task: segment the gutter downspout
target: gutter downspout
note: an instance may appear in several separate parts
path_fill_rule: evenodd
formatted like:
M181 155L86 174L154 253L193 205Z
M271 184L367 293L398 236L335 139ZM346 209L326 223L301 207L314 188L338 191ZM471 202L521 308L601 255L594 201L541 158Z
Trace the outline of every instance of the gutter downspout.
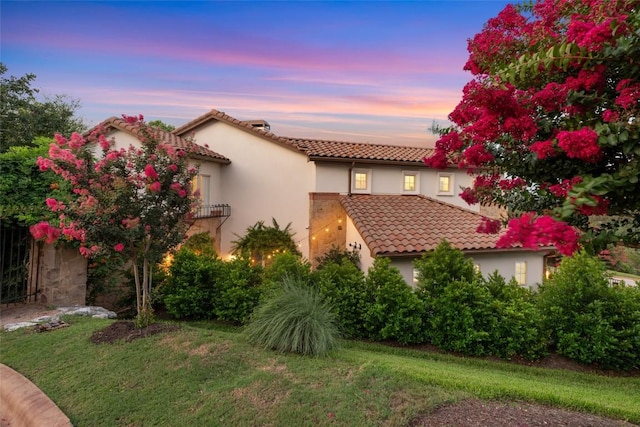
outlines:
M355 165L355 162L352 162L349 168L348 173L348 188L347 195L350 196L352 195L351 191L352 185L352 172Z

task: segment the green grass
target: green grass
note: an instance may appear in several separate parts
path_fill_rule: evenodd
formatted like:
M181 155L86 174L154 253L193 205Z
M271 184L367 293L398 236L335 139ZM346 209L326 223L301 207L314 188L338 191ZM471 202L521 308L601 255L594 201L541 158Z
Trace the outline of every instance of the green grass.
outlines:
M250 346L238 329L216 327L209 323L183 324L180 331L113 345L95 345L88 340L92 333L108 325L110 320L69 318L70 327L39 334L26 330L0 333L0 360L28 377L55 401L76 426L175 426L179 425L200 426L303 426L326 425L349 426L404 426L417 416L431 411L440 405L471 397L530 401L640 422L640 377L609 377L573 372L524 367L510 364L421 352L349 341L325 358L286 355Z
M637 275L626 273L610 270L607 272L614 276L616 276L628 278L638 281L640 280L640 276L638 275Z

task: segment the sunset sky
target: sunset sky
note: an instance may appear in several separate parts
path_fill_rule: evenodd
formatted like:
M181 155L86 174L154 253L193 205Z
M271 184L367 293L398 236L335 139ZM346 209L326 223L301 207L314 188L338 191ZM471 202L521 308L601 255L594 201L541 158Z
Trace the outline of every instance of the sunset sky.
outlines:
M147 120L159 119L178 126L214 108L241 120L266 119L277 135L407 145L431 145L435 138L428 130L435 120L442 125L461 97L461 89L472 77L461 69L468 58L467 41L482 29L483 24L502 10L508 1L318 2L212 2L173 2L1 1L1 60L8 68L8 75L36 74L35 85L44 95L65 94L81 102L79 114L89 126L114 115L143 114Z

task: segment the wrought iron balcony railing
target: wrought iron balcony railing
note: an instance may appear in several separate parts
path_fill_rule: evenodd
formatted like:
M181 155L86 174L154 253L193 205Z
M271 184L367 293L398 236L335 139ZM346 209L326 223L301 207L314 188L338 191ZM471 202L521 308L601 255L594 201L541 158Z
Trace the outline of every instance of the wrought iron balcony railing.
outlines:
M230 205L226 204L217 204L213 205L202 205L197 208L195 217L199 219L201 218L228 217L231 215L231 209Z

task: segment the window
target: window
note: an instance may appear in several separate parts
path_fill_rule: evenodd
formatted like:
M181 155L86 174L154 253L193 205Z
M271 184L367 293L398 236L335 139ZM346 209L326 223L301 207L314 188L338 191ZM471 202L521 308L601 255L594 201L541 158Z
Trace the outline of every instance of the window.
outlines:
M199 175L194 178L193 183L193 188L194 192L199 190L199 207L197 216L205 216L209 215L211 210L210 192L210 175Z
M525 285L527 282L527 263L525 262L516 262L515 265L515 276L514 276L516 280L519 285Z
M355 193L371 193L371 169L354 169L352 172L352 187L351 191Z
M453 174L449 174L439 173L438 176L438 195L453 195Z
M419 173L412 171L403 171L403 193L417 194L419 191Z
M413 284L416 285L418 284L419 280L419 270L415 268L414 267L412 272L413 274Z

